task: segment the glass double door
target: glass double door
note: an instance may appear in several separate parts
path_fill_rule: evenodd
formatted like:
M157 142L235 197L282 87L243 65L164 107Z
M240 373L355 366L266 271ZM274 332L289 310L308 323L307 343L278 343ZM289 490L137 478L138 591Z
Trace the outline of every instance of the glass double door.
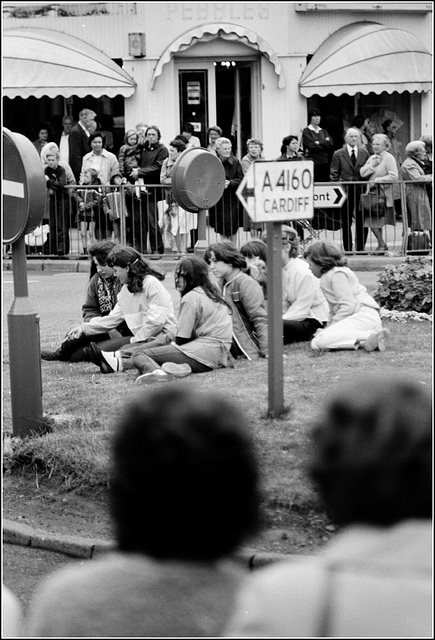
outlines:
M180 130L184 122L191 122L195 130L195 134L201 141L202 146L207 146L206 133L209 126L217 125L223 130L223 136L230 138L232 142L234 154L241 158L246 152L246 141L251 137L255 115L255 107L252 102L254 69L255 62L247 61L216 60L202 65L202 68L187 68L186 64L178 65L179 94L180 110Z

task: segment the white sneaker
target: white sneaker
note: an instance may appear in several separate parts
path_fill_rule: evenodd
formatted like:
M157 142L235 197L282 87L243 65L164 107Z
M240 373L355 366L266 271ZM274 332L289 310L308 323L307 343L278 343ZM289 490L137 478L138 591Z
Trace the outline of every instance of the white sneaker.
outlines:
M375 351L373 350L385 351L386 348L384 338L391 332L387 329L380 329L382 330L375 331L370 334L364 345L364 349L368 351Z
M175 377L180 378L184 377L192 373L191 367L187 363L183 364L179 364L170 362L163 363L161 368L167 373Z
M167 373L161 369L156 369L156 370L141 375L136 378L136 384L139 385L148 384L152 384L156 382L170 382L174 378L168 373Z

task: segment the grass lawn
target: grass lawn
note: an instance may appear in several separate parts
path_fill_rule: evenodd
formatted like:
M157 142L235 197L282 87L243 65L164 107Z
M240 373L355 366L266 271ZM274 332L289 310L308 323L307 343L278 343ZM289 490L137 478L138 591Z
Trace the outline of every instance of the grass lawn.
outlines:
M331 391L352 376L376 371L388 376L394 373L403 373L426 385L432 385L432 322L408 320L404 323L386 319L383 324L391 330L385 352L346 351L328 352L313 352L307 344L284 346L284 394L287 413L281 420L268 418L268 365L266 360L254 362L238 361L234 369L223 369L164 384L182 384L193 388L212 389L241 405L249 418L262 472L264 492L263 505L269 524L276 526L285 525L286 516L291 510L306 514L319 508L317 497L305 475L305 466L309 452L309 436L311 423ZM12 447L4 452L7 465L37 469L39 475L55 477L67 487L94 489L107 486L110 438L117 418L131 394L138 392L133 371L114 375L101 375L97 367L88 363L43 362L42 367L44 415L58 418L52 421L52 431L42 436L12 440ZM3 420L5 435L12 435L8 359L5 352L3 369L4 373ZM143 394L150 393L151 387L140 387Z

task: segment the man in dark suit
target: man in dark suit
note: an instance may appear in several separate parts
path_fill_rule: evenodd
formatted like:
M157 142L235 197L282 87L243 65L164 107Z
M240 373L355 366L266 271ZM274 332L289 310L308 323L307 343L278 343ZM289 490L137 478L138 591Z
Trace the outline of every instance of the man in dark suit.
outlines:
M363 180L360 174L360 169L368 159L369 154L360 144L360 131L355 128L349 128L345 135L345 143L342 148L335 151L332 157L330 171L330 180L334 182L354 182ZM364 218L359 209L360 196L363 190L363 185L350 184L346 186L347 199L341 209L341 223L344 251L352 251L352 218L355 217L355 237L356 251L363 251L367 240L368 228L364 228Z
M92 150L88 141L90 134L88 130L90 122L95 121L96 113L89 109L83 109L79 114L79 120L71 129L69 136L69 164L72 170L77 183L78 185L82 164L82 158Z

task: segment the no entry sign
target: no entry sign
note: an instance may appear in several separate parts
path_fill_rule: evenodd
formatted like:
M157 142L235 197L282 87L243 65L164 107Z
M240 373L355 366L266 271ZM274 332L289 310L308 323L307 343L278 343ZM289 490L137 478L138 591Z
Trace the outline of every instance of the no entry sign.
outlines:
M3 196L3 243L14 243L18 238L35 229L40 223L43 215L47 191L45 181L44 172L40 157L30 140L22 135L3 128L3 182L2 186Z

